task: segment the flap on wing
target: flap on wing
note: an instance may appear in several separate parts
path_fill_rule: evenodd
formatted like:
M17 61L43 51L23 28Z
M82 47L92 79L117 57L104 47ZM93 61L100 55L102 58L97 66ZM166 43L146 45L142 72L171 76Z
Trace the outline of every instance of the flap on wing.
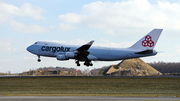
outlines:
M153 52L153 50L147 50L143 51L137 52L134 54L152 54Z
M94 40L93 40L88 43L83 45L77 49L76 50L81 52L82 51L87 51L91 46L94 42Z

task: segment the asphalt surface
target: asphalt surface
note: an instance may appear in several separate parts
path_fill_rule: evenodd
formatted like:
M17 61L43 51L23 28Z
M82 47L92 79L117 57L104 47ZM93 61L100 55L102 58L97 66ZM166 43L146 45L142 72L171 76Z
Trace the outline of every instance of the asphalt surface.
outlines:
M102 77L102 78L106 77L110 77L114 78L119 77L124 78L128 77L127 78L131 77L138 78L136 77L147 78L180 78L180 76L19 76L5 75L0 75L0 78L14 78L12 77L17 78L28 78L26 77L31 78L39 78L52 77L64 77L62 78L67 77Z
M0 101L180 101L180 98L176 97L105 97L101 96L103 97L85 96L0 96Z

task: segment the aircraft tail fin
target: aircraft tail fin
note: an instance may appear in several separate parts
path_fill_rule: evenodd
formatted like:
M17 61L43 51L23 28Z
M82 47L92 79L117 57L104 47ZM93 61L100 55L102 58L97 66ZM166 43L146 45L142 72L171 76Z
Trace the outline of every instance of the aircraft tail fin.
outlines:
M142 50L153 50L159 38L159 36L160 36L163 29L155 29L153 30L146 35L133 45L129 48L131 49Z

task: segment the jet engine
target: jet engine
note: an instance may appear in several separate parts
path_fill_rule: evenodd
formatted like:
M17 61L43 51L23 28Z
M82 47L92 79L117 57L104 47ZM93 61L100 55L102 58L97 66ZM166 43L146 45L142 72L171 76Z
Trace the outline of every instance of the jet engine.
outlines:
M75 52L66 52L65 55L67 58L74 58L76 56Z
M64 54L62 55L57 55L57 58L56 56L57 60L67 60L68 60L68 59Z
M70 59L75 58L76 54L75 52L66 52L65 54L57 55L56 59L57 57L57 60L66 60Z

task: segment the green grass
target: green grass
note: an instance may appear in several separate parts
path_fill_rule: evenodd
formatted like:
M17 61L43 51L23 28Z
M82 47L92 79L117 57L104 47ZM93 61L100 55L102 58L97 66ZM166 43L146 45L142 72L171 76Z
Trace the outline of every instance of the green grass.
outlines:
M180 78L165 78L135 77L124 77L126 78L118 77L50 77L34 78L28 77L30 78L18 78L14 77L12 78L0 78L0 95L42 95L65 96L63 95L72 96L124 96L159 96L157 95L164 96L180 96Z

